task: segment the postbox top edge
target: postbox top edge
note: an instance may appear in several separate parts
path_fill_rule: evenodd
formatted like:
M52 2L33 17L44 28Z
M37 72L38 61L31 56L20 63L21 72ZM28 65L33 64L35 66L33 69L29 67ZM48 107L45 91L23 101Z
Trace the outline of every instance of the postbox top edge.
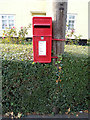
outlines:
M36 19L40 18L45 19L52 19L52 17L40 17L36 16L38 17L33 17L33 19L37 18Z

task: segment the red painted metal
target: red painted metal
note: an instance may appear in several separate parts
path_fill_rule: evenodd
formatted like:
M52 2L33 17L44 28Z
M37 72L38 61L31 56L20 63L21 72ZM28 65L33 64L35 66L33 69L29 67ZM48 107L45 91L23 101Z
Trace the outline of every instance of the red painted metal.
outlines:
M57 56L53 56L50 58L59 58Z
M34 26L50 26L50 24L34 24Z
M65 41L67 39L53 39L51 40L61 41Z
M51 55L52 41L52 18L50 17L33 17L33 48L34 58L34 62L45 63L50 63L51 61ZM45 50L42 50L42 49L43 45L45 48L43 48Z

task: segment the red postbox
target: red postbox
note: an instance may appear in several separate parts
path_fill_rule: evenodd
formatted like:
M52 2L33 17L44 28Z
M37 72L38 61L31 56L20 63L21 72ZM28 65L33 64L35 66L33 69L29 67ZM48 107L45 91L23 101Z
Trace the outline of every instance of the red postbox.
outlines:
M33 17L33 48L34 62L45 63L50 63L51 61L51 55L52 41L52 18L50 17Z

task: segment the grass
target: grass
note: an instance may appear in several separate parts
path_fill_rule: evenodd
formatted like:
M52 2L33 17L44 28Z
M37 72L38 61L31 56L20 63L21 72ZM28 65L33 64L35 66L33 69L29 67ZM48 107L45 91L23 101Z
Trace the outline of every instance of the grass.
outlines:
M0 47L2 55L2 59L5 60L5 59L10 60L23 60L21 61L26 60L32 60L33 58L33 56L32 45L24 45L10 44L0 44Z
M65 50L64 51L69 53L70 54L71 54L78 57L88 57L89 53L88 52L89 46L85 46L75 45L65 45Z
M33 54L32 45L28 44L30 45L25 45L17 44L19 45L15 44L0 44L0 48L2 56L2 59L5 60L5 59L12 60L23 60L21 61L26 60L33 60ZM83 57L88 57L89 53L88 55L88 47L90 46L86 46L72 45L65 45L65 47L64 51L72 55L74 55L78 57L82 56Z

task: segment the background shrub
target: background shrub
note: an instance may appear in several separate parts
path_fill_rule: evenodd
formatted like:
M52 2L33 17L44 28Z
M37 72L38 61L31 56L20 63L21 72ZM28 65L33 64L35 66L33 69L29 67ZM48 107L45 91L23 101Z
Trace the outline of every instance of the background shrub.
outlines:
M15 44L25 44L26 42L26 38L25 38L28 33L28 29L32 26L30 25L32 24L28 25L28 27L21 27L19 31L17 33L17 29L15 27L11 28L7 28L7 29L3 31L3 34L1 43L8 44L6 43ZM30 44L29 41L28 44Z
M8 27L7 29L3 31L2 42L2 43L6 44L4 43L16 43L17 42L17 38L14 37L17 36L16 28L14 27L10 29Z

